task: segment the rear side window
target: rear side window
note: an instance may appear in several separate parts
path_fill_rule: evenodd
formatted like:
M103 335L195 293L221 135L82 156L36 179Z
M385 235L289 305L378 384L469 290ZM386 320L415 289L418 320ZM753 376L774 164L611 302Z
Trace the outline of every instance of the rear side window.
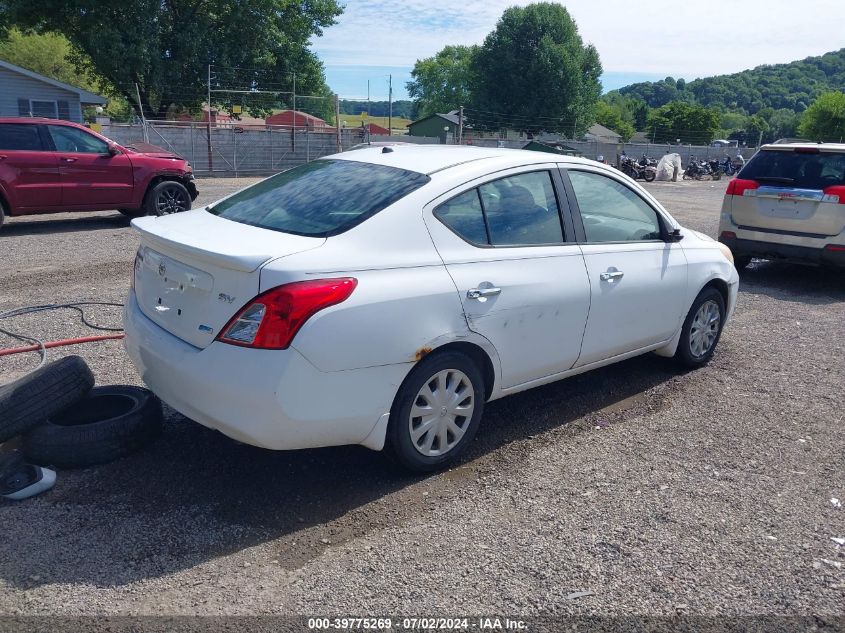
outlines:
M836 185L845 185L845 153L823 152L808 153L792 151L762 150L740 171L739 178L753 180L765 185L807 189L821 189Z
M466 192L438 206L433 212L436 217L464 240L477 245L503 246L555 245L563 243L563 235L558 205L549 171L538 171L498 179Z
M0 150L39 151L43 151L38 129L38 125L24 124L0 124Z
M317 160L273 176L222 201L207 210L214 215L245 224L292 234L317 237L326 237L343 233L429 182L430 178L423 174L392 167L344 160Z

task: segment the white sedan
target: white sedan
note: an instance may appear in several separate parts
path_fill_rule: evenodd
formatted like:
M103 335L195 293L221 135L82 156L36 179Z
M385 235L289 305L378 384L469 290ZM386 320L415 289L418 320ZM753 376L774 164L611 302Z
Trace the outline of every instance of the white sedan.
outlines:
M242 442L277 450L359 443L377 451L387 446L404 466L417 471L433 471L459 456L476 434L486 402L651 351L695 368L708 362L737 300L738 277L728 248L702 234L680 227L652 196L623 174L597 162L533 152L462 147L400 146L364 149L327 157L273 176L201 210L132 221L142 238L125 313L126 347L143 380L162 400L186 416Z

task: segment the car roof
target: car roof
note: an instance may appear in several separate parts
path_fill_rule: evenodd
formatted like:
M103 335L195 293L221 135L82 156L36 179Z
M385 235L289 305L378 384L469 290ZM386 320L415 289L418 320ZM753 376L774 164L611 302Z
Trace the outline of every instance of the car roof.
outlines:
M537 163L562 162L590 164L595 165L594 161L579 158L525 150L490 148L470 146L438 145L409 145L367 148L335 155L325 158L347 160L394 167L428 175L472 162L496 160L498 166L503 167Z
M793 151L797 149L802 149L817 150L821 152L845 152L845 144L841 143L825 143L803 142L792 142L788 143L777 143L764 145L759 149L763 150L784 151Z
M44 123L63 125L78 127L84 127L74 122L58 119L39 117L0 117L0 124L8 123L23 124L46 124Z

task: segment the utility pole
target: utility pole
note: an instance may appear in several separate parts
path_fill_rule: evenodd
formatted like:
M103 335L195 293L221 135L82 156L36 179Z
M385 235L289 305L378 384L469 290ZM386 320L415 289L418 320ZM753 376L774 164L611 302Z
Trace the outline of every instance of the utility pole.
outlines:
M577 115L576 115L574 124L573 125L573 132L572 139L573 141L576 140L577 128Z
M139 88L137 83L135 83L137 100L141 119L142 123L144 141L147 143L149 142L147 127L142 104L140 97Z
M458 138L458 145L462 144L463 131L464 121L464 116L463 114L464 110L463 106L459 106L459 115Z
M294 71L293 76L292 98L293 108L293 119L292 142L292 148L295 152L296 146L296 75Z
M342 151L342 143L341 130L340 113L339 98L338 94L334 94L335 108L335 117L336 137L337 151L340 152Z
M388 129L389 131L389 135L392 135L392 73L389 76L389 125Z
M208 77L207 86L208 90L207 95L207 155L209 172L213 172L212 148L211 135L211 112L212 108L211 103L211 64L208 64Z

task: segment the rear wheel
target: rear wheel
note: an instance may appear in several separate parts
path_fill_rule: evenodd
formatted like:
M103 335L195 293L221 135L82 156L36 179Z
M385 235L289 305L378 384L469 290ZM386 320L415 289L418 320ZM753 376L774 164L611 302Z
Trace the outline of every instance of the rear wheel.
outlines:
M145 202L145 210L147 214L161 216L190 210L191 206L191 197L187 189L182 183L175 181L162 181L155 185L147 194Z
M403 467L416 472L429 472L442 468L454 460L466 449L476 432L483 412L485 393L482 374L474 362L462 353L447 351L429 355L414 368L402 384L392 406L388 431L388 441L393 454Z
M725 303L721 293L713 287L708 287L701 291L694 302L683 324L681 335L675 357L684 367L695 368L705 365L711 358L719 341L726 314Z
M1 199L0 202L0 228L2 228L5 218L6 211L3 203Z
M643 176L645 181L647 182L651 182L655 180L656 176L656 171L649 170L645 170Z

